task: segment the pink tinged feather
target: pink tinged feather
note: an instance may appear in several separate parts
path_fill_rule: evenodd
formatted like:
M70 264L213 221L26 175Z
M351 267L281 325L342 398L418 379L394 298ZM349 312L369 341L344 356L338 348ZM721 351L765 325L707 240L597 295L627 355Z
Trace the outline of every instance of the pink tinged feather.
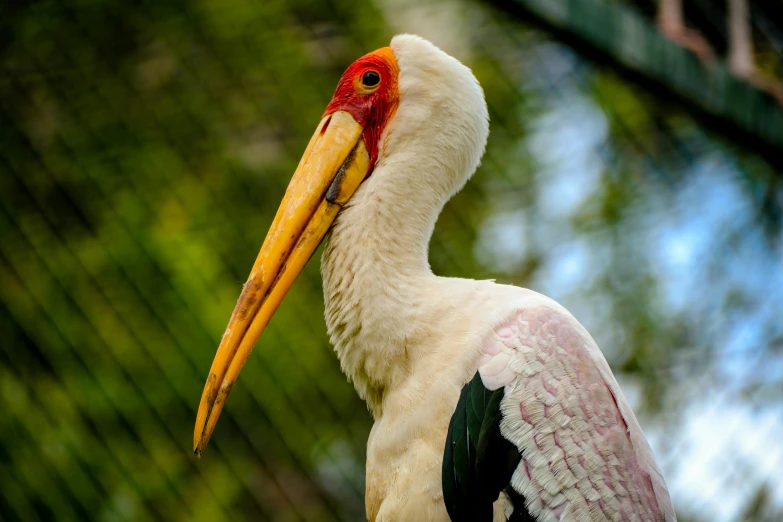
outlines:
M480 373L485 386L506 386L501 433L522 451L523 458L512 478L512 486L525 497L528 509L542 522L549 522L567 516L568 520L620 520L675 521L665 487L633 415L624 403L618 403L616 383L600 353L575 320L566 314L549 308L540 307L519 313L516 318L490 335L484 344ZM657 474L659 485L653 486L651 473ZM633 445L639 441L645 445L639 452ZM662 491L667 498L657 496Z
M498 389L512 382L516 376L515 372L508 366L511 360L512 351L507 347L502 338L510 339L513 331L509 328L505 328L502 332L498 332L496 337L490 339L484 343L484 352L479 360L479 372L483 384L488 390L493 391Z
M513 331L510 327L505 327L498 329L496 332L497 335L502 338L509 339L513 336L514 332Z

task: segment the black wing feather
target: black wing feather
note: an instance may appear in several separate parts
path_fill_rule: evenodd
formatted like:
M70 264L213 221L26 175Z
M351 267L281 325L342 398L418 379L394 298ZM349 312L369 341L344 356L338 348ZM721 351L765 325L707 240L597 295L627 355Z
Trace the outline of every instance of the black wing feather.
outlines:
M501 491L511 490L510 497L514 505L514 513L510 519L514 521L534 521L533 517L525 510L524 498L510 488L510 478L522 458L515 445L505 439L500 432L501 411L500 406L504 393L503 388L491 392L484 387L479 374L477 372L473 379L463 387L458 403L450 423L447 437L442 469L444 501L452 522L492 521L492 505L497 499Z

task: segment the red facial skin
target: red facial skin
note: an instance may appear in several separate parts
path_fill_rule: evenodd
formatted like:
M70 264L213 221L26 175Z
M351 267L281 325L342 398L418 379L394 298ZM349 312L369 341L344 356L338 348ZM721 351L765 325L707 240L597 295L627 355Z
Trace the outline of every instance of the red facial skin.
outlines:
M324 117L340 110L348 112L363 128L363 138L370 157L368 177L374 168L379 153L380 137L388 122L396 111L399 102L398 81L399 68L391 48L385 47L368 54L355 61L342 76L332 99L324 113ZM368 87L363 84L362 77L367 71L374 71L380 75L380 81L376 86Z

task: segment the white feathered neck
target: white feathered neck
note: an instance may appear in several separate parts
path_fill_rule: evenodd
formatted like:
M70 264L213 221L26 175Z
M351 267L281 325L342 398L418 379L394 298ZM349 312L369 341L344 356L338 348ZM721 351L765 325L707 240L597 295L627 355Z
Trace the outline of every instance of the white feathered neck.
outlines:
M488 137L488 112L481 87L469 69L424 39L409 35L399 35L392 40L391 46L399 65L399 108L381 137L382 151L373 173L360 187L336 220L322 258L322 265L327 329L344 371L375 414L379 413L384 392L408 374L410 359L423 355L410 350L423 348L407 343L425 323L433 319L442 304L432 292L438 278L432 274L428 261L428 246L436 220L444 205L464 184L478 166Z

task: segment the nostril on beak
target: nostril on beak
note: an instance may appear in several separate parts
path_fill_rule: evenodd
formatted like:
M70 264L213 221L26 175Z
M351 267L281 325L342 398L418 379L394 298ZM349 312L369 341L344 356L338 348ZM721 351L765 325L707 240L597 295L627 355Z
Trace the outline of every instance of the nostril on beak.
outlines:
M321 135L322 136L326 131L332 119L331 114L324 124L320 131L319 135Z

